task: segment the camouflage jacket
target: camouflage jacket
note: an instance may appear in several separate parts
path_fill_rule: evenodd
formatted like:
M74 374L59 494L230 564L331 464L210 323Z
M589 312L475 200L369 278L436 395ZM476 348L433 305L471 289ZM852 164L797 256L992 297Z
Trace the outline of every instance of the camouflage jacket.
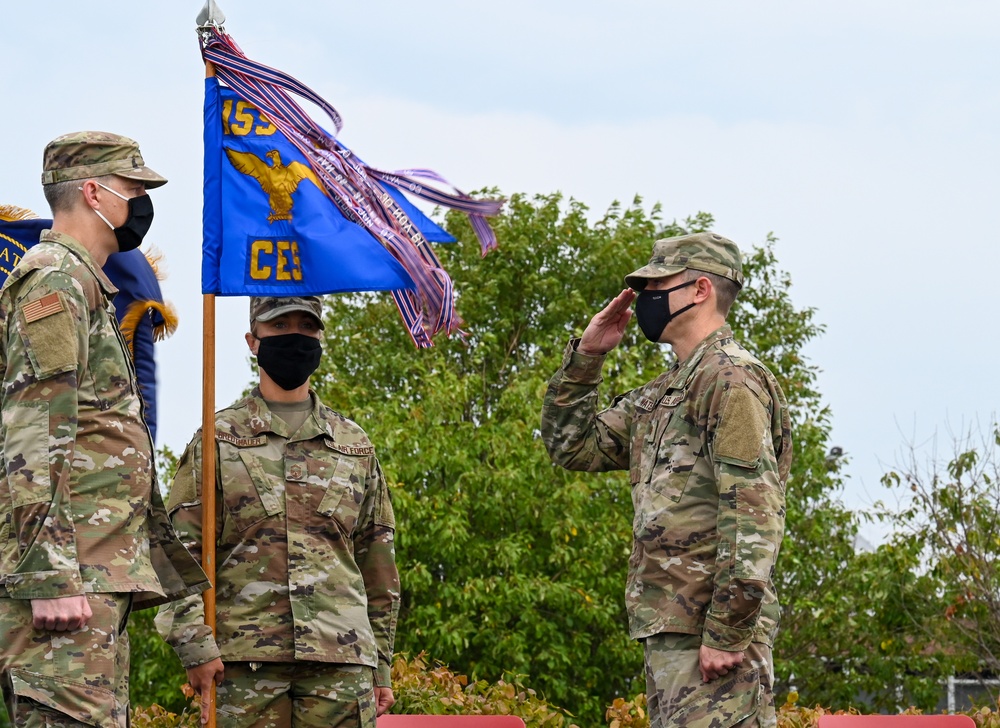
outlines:
M158 490L152 456L152 442L142 416L142 406L128 349L118 328L111 300L117 291L81 244L67 235L44 230L39 244L29 250L0 291L0 371L4 372L0 404L0 441L4 466L0 476L0 504L4 511L0 532L0 575L4 597L23 599L62 597L90 592L132 592L137 609L202 591L207 585L206 577L177 539L170 524Z
M543 404L542 437L554 462L567 468L586 471L629 470L634 508L633 541L626 592L631 636L637 639L663 632L700 634L704 645L732 651L742 650L752 641L773 644L779 613L772 577L784 527L784 487L791 461L790 421L784 397L772 374L732 338L732 331L725 325L702 341L688 358L651 382L616 398L608 409L597 412L597 387L604 358L575 352L575 340L566 350L562 367L550 381Z
M224 661L290 662L299 660L369 665L376 669L376 685L387 686L400 596L394 549L395 522L389 492L371 442L359 426L315 400L311 414L293 435L277 416L273 416L257 388L247 398L216 414L217 564L217 646L205 624L203 599L194 597L161 610L156 624L187 668L221 656ZM182 457L168 499L172 521L193 554L201 554L201 434L197 434Z

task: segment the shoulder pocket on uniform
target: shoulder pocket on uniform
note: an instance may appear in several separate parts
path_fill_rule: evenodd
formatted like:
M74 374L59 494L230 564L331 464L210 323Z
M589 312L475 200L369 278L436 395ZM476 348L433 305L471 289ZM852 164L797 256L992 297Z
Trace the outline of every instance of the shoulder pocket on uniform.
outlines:
M643 465L649 462L648 442L652 436L652 413L656 403L646 397L638 397L634 404L634 411L630 445L630 481L633 486L643 481ZM622 395L614 401L617 403L619 399L626 395Z
M360 483L364 476L359 467L362 458L341 453L332 475L327 484L327 490L317 509L319 514L329 518L334 518L353 527L357 520L360 506L360 497L362 490ZM334 449L328 440L327 446Z
M729 464L749 469L756 468L759 464L765 436L769 430L770 419L764 406L752 390L744 386L736 386L726 393L715 435L714 452L716 459Z
M259 458L254 454L246 450L240 450L240 457L245 465L256 490L261 503L267 516L273 516L282 513L283 509L281 500L275 492L265 469Z
M66 304L62 292L53 292L45 295L24 301L19 307L17 313L17 325L36 378L42 380L64 372L77 370L79 358L76 323Z
M388 528L395 530L396 524L390 493L387 485L382 483L379 488L376 498L376 503L374 519L377 526Z

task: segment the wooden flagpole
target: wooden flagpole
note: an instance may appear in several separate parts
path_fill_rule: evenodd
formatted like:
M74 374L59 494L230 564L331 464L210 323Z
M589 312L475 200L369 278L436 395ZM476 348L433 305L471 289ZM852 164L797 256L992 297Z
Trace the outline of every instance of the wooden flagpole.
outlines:
M201 495L202 505L202 566L211 583L211 588L203 592L205 622L211 629L214 638L216 632L216 486L215 477L216 465L215 436L215 342L216 338L215 294L203 294L203 367ZM209 728L216 728L216 688L213 680L210 687L210 698L207 722L203 724ZM215 71L212 62L206 62L206 77L214 77Z

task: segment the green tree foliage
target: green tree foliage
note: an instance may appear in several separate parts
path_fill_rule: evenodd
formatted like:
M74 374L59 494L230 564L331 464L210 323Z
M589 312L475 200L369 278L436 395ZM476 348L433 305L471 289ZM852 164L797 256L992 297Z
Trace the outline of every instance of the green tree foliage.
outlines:
M903 554L918 567L919 577L904 572L891 574L887 582L907 598L898 606L914 642L922 646L928 658L937 661L939 680L951 672L1000 675L1000 490L1000 428L995 423L986 434L974 428L956 439L950 461L921 463L917 451L911 450L909 463L886 474L882 484L902 492L900 508L881 507L879 517L894 524L894 539L884 549ZM917 577L922 588L905 592L905 584Z
M392 665L392 685L396 701L390 712L400 714L447 715L453 714L474 715L513 715L523 718L527 728L579 728L564 711L547 704L537 696L536 691L523 684L520 675L505 675L496 684L483 680L470 682L467 676L456 674L443 664L431 665L422 654L410 659L397 655Z
M956 444L954 457L945 465L921 466L913 452L909 463L885 475L883 483L907 496L901 509L878 505L871 516L894 525L895 536L872 552L855 553L848 540L855 532L853 517L829 500L835 489L816 488L819 498L805 509L798 524L789 526L793 546L782 555L779 574L786 582L786 618L776 651L777 672L799 690L803 704L822 704L836 710L858 705L870 710L895 711L912 704L925 711L933 710L943 698L943 685L950 674L1000 673L1000 549L1000 471L997 451L998 435L995 431L975 444L969 436ZM824 474L818 461L809 480L815 488ZM810 463L810 453L799 451L798 468ZM824 528L841 525L824 539ZM801 504L790 503L789 519ZM832 463L828 478L838 478ZM806 561L798 554L811 554Z
M153 623L156 609L147 609L131 614L128 629L132 653L130 671L130 701L133 706L146 706L159 705L175 713L182 713L188 707L188 701L180 689L187 681L186 673L171 647L161 639Z
M459 310L467 319L466 336L439 340L431 351L414 352L387 297L338 297L330 302L322 375L314 380L324 400L367 427L391 480L399 523L398 552L404 592L397 646L413 654L423 651L476 679L496 679L507 670L521 674L551 702L576 712L582 724L597 724L614 698L643 690L641 647L629 640L622 596L631 538L632 501L626 474L575 474L551 465L538 438L539 408L546 381L558 366L565 344L623 285L622 276L647 259L654 238L707 229L713 218L701 213L681 223L663 224L658 205L646 214L638 198L629 208L616 205L591 225L585 205L553 195L530 198L516 195L496 223L500 250L481 260L465 220L449 216L447 227L465 243L435 248L456 283ZM802 358L801 348L820 331L810 309L796 310L788 297L789 278L777 270L770 240L749 253L746 266L749 282L732 319L738 334L774 369L795 407L800 457L789 490L789 525L805 532L787 537L788 563L804 562L816 572L785 581L807 587L831 573L811 563L851 521L846 515L824 513L837 478L826 466L828 417L814 388L815 370ZM647 344L634 325L605 365L603 392L607 399L652 378L670 364L667 349Z

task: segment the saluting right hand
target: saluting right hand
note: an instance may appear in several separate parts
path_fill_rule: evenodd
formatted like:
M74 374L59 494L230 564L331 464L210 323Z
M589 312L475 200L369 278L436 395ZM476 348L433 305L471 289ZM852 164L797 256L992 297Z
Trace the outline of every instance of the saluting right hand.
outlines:
M189 684L200 697L201 709L201 724L207 724L211 705L212 685L221 683L224 676L224 665L221 658L215 658L209 662L186 669Z
M626 288L611 301L606 307L593 317L583 334L576 349L581 353L591 355L603 355L615 348L620 342L624 336L625 329L632 316L632 304L636 297L636 292L630 288Z

